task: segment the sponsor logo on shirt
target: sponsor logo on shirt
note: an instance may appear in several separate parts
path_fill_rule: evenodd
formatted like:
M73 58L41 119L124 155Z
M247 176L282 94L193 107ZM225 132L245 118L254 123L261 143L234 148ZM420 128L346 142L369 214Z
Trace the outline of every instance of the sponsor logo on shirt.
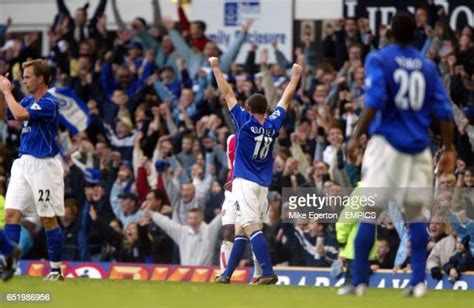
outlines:
M26 133L30 133L31 131L31 127L29 125L29 121L23 121L23 127L21 132L22 134Z

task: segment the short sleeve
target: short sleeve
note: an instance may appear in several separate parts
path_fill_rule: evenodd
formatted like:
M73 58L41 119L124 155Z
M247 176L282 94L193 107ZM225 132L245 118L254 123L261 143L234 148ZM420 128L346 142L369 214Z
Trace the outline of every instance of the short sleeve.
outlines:
M381 57L377 53L373 53L367 57L365 66L366 76L365 80L366 96L364 105L366 108L370 108L378 110L383 109L384 106L387 99L386 82L384 76L384 71L382 65L382 61Z
M237 129L239 129L248 121L250 117L250 113L246 111L238 104L236 104L230 111L230 113L232 117L234 120L235 124L237 127Z
M11 109L7 108L7 120L15 120L15 118L13 114L10 110ZM19 103L21 106L26 108L26 107L28 104L28 97L24 97Z
M58 110L58 106L54 99L50 97L42 97L39 102L33 102L29 107L28 105L27 110L30 116L30 118L35 119L51 119L57 116Z
M273 113L269 115L269 120L273 125L276 130L280 130L281 126L282 126L283 122L286 118L287 113L285 109L281 107L277 107Z
M10 110L10 109L7 108L7 114L6 112L7 116L7 120L14 120L14 117Z
M450 98L449 97L439 75L436 69L433 73L433 86L434 84L432 95L432 109L434 117L438 120L448 120L453 118L453 112Z

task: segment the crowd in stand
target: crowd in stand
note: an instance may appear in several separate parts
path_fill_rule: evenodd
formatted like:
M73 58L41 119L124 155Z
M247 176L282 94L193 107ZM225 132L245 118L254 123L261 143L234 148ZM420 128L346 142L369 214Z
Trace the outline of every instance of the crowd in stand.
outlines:
M60 138L66 172L66 214L61 219L64 237L63 260L68 261L109 261L195 265L218 265L218 251L221 238L221 208L229 166L226 153L227 137L235 131L232 120L218 91L207 60L211 56L220 57L220 67L234 87L238 100L243 102L252 93L263 93L273 109L288 81L288 70L293 60L305 67L305 75L275 145L274 176L269 195L269 217L264 229L273 263L297 266L337 267L352 259L353 249L348 244L354 235L350 226L301 220L294 223L282 223L282 187L313 187L316 191L335 194L343 187L355 187L360 180L362 155L368 138L363 138L358 159L351 161L345 154L344 147L355 127L364 102L364 59L369 52L382 48L390 43L390 29L381 25L377 34L370 31L368 18L342 19L325 25L321 42L312 42L309 36L304 36L301 46L295 46L293 59L287 59L275 42L271 51L252 44L244 65L235 64L235 60L252 26L250 21L243 21L241 32L224 51L206 37L206 21L189 21L181 5L177 6L179 23L161 16L159 0L152 0L153 23L139 17L130 22L122 20L118 0L101 0L91 16L88 4L71 13L63 0L57 0L58 11L48 32L50 52L46 57L53 73L50 87L70 88L86 104L91 120L87 130L74 135L65 127L61 127ZM465 270L474 269L474 199L472 189L474 185L474 33L470 26L451 30L445 10L428 1L427 6L416 9L417 35L416 46L426 57L435 61L453 103L456 127L455 138L458 157L456 169L436 177L436 186L447 189L435 197L437 212L430 217L429 230L430 235L428 269L434 278L440 279L445 272L454 282ZM388 207L378 226L378 239L373 255L372 270L385 269L406 270L410 252L405 228ZM18 38L7 30L13 21L8 20L0 28L0 71L9 72L15 86L14 95L18 100L26 95L21 83L21 62L43 55L38 48L39 34L31 33ZM3 121L0 127L0 208L3 204L11 166L18 152L22 122ZM37 218L26 216L22 222L21 248L26 259L47 258L42 228ZM439 129L434 123L431 146L435 159L440 150ZM118 31L107 30L106 5L111 5ZM471 197L459 202L454 189L466 190ZM269 53L275 53L276 63L269 63Z

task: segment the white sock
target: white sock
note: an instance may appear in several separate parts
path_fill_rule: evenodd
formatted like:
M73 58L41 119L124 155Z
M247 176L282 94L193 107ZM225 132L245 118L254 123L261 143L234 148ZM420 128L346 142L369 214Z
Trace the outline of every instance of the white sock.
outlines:
M233 246L233 242L227 241L223 241L220 248L220 255L219 259L220 265L220 270L221 274L225 269L228 263L228 262L231 252Z
M62 262L52 262L50 261L51 272L52 271L57 271L61 272L61 268Z
M253 278L261 277L262 275L262 268L258 262L256 257L254 253L252 253L252 256L254 264L254 269Z

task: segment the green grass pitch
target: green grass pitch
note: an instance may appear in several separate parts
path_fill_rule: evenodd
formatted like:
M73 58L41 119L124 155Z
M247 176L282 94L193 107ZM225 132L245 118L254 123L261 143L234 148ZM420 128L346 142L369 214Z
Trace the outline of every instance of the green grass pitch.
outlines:
M360 298L354 296L342 297L336 295L336 288L291 286L256 286L235 284L229 285L218 285L206 283L176 282L163 282L120 280L67 279L63 282L43 282L40 278L26 277L15 277L12 281L5 283L0 283L0 292L4 298L5 293L14 292L34 293L46 292L51 293L52 299L50 303L34 304L6 304L3 300L0 304L1 308L18 307L59 307L64 308L75 307L98 308L113 307L208 307L289 307L293 308L306 307L337 307L346 308L371 307L386 308L395 307L399 308L422 307L433 308L437 307L460 308L474 307L474 291L457 291L431 290L425 298L402 298L398 289L369 289L367 296Z

